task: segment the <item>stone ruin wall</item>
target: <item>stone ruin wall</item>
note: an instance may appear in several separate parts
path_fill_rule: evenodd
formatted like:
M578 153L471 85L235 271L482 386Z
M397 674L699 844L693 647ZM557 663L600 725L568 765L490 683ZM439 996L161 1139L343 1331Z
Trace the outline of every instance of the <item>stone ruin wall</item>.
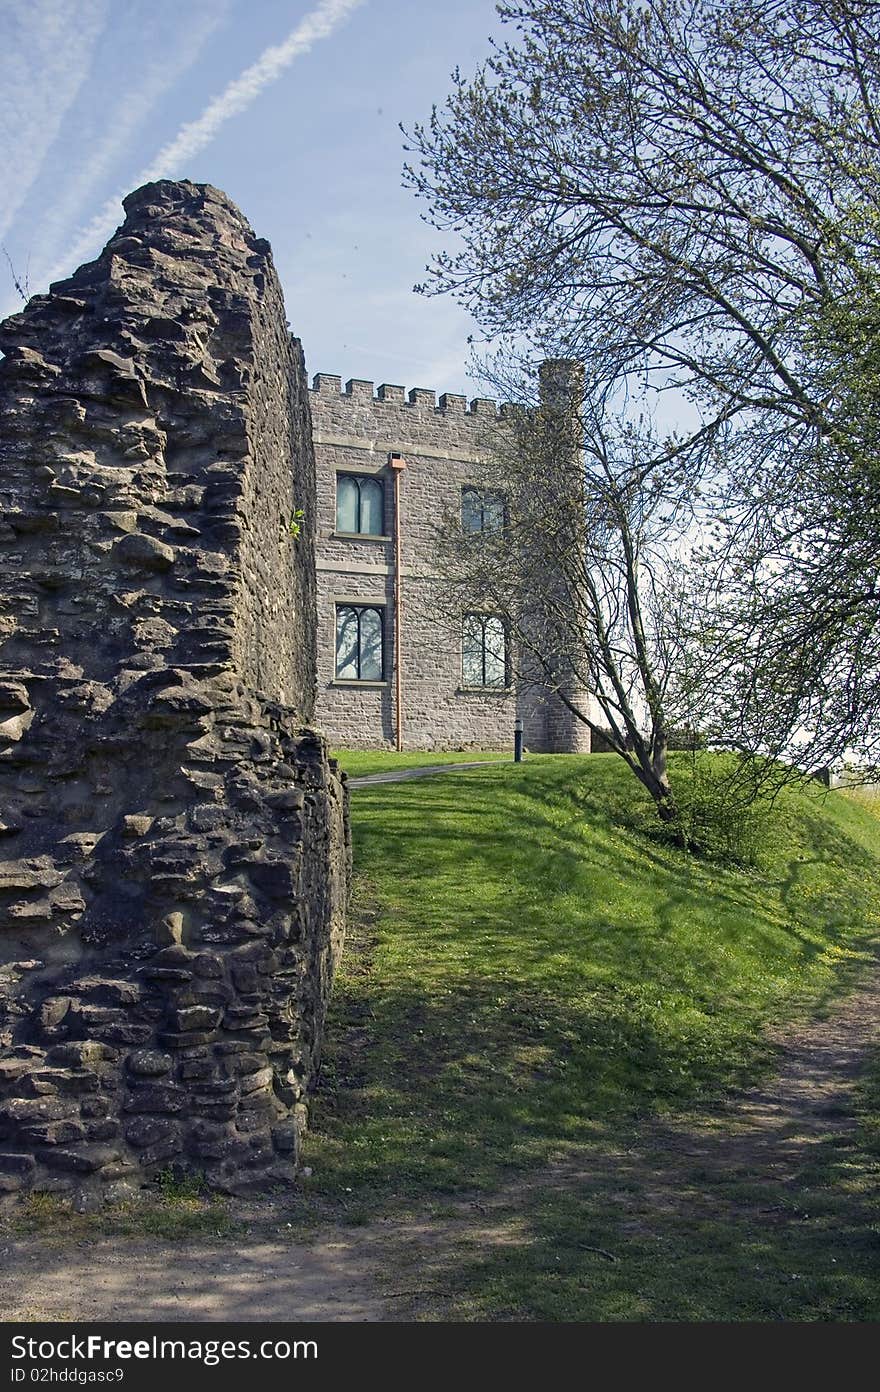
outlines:
M224 195L206 186L161 181L126 199L126 221L99 257L0 327L0 770L0 1193L38 1188L119 1197L165 1166L195 1170L229 1191L292 1180L345 911L349 858L345 790L320 738L310 730L315 682L314 465L302 354L289 337L271 254ZM303 509L299 537L290 519Z

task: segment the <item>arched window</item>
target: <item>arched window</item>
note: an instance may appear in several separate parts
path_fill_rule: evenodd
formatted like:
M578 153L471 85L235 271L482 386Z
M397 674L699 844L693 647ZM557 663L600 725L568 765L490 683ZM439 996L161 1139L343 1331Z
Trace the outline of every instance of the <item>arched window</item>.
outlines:
M384 489L381 481L371 476L337 474L337 487L336 531L340 532L380 536L384 534Z
M336 662L335 675L338 680L383 681L383 613L379 607L341 604L336 607Z
M462 527L464 531L472 533L503 530L505 523L505 500L502 495L472 486L467 486L462 489Z
M498 615L475 613L466 613L463 617L462 646L462 680L465 687L485 687L502 688L510 685L510 666L508 658L507 632L503 619Z

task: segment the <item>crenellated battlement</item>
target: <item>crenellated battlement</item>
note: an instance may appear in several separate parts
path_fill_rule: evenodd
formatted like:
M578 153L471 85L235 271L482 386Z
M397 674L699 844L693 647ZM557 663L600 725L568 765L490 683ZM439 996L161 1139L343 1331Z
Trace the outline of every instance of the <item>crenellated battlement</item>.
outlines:
M515 408L505 402L500 406L492 399L474 398L469 401L465 395L443 392L438 395L435 390L417 387L408 390L402 385L383 383L376 388L370 379L348 379L343 390L341 375L318 373L314 375L310 396L337 398L366 403L401 406L410 409L440 414L487 418L505 417Z
M318 372L308 393L318 480L317 573L319 616L318 718L331 740L347 747L390 747L399 740L404 748L503 748L511 742L515 718L522 718L526 743L535 751L589 752L589 731L539 678L485 689L471 686L464 628L454 619L455 598L446 594L438 571L437 536L444 519L472 517L476 492L491 499L497 517L500 468L522 421L534 411L534 404L497 403L493 399L361 379ZM357 609L381 616L381 649L368 682L340 668L340 635ZM541 400L551 404L568 399L569 364L553 361L541 373ZM572 450L572 482L577 480L576 448Z

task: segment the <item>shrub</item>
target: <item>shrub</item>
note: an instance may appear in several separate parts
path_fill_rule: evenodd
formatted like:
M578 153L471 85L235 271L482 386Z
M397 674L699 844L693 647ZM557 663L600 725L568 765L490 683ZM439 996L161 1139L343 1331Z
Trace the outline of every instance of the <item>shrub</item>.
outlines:
M688 754L681 753L671 761L671 779L678 815L670 821L660 821L653 803L645 801L622 815L617 808L618 817L653 839L676 845L701 858L748 868L760 867L772 860L785 838L785 818L773 795L779 785L768 784L767 791L760 788L734 756L707 755L695 749Z
M668 828L691 853L713 860L748 867L757 867L772 859L784 836L784 818L772 794L755 787L750 779L742 777L738 761L694 756L676 763L674 785L678 817Z

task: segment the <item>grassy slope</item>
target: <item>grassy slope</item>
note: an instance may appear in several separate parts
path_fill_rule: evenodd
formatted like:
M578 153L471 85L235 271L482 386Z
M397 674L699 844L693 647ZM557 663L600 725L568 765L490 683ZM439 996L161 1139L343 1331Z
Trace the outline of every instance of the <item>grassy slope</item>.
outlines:
M407 752L401 753L385 750L342 750L332 751L344 770L352 777L416 767L484 761L512 761L512 751L497 751L469 750L430 752Z
M637 1111L682 1108L757 1076L769 1060L763 1025L821 1005L865 959L880 927L880 822L837 794L789 793L780 802L784 840L767 871L749 873L698 863L625 827L608 808L640 798L639 788L613 756L558 759L537 757L525 763L357 791L353 798L358 914L375 925L357 931L338 981L323 1079L313 1114L312 1160L324 1191L345 1188L411 1192L491 1185L509 1168L540 1162L602 1137Z
M772 1061L763 1026L825 1007L870 956L880 928L880 822L840 794L788 793L780 802L780 841L765 870L749 873L696 862L626 827L619 810L642 795L613 755L586 759L544 759L355 792L356 925L336 988L322 1085L316 1095L306 1163L313 1166L312 1193L343 1197L352 1219L473 1189L497 1190L507 1175L571 1155L604 1154L638 1131L638 1116L687 1108L759 1075ZM780 1251L766 1235L666 1217L667 1238L629 1241L627 1264L607 1264L592 1248L617 1243L598 1179L595 1194L532 1200L529 1250L464 1261L454 1318L799 1318L807 1296L788 1267L808 1267L816 1251ZM807 1318L878 1318L880 1305L858 1258L837 1305L818 1294ZM748 1249L760 1256L743 1292L737 1287ZM819 1188L835 1184L832 1163Z

